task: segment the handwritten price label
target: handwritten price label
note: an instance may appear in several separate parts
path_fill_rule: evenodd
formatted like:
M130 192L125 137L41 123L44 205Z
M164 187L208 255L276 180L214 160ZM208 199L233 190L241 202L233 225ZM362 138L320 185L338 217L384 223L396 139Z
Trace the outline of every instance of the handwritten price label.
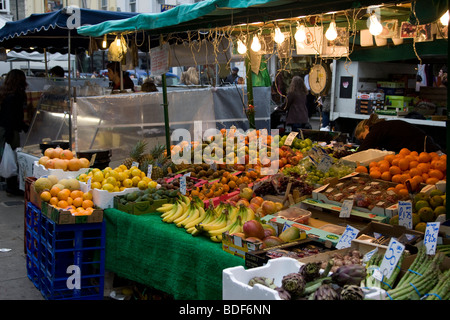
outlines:
M147 173L147 177L151 179L152 173L152 167L154 167L150 164L149 163Z
M440 226L440 222L428 222L426 227L424 239L424 242L426 249L427 254L431 255L435 254L437 242L438 234Z
M186 193L186 176L184 175L180 177L180 191L184 196Z
M344 232L340 238L338 244L337 242L336 248L339 249L347 248L351 246L351 241L356 238L356 237L359 232L359 230L349 225L348 224Z
M294 139L298 134L298 132L291 132L286 139L284 145L287 146L291 146Z
M353 204L353 200L344 200L342 205L341 208L339 216L341 218L349 218L351 213Z
M404 226L409 229L413 229L412 214L412 205L411 201L399 201L398 204L399 221L399 225Z
M384 277L389 278L394 270L405 248L406 247L395 238L391 238L387 249L380 266L380 272Z

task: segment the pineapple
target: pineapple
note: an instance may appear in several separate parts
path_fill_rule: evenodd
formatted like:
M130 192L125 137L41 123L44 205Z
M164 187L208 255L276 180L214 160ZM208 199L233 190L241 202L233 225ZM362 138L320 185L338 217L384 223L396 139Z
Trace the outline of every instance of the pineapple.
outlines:
M129 157L124 160L123 163L128 169L131 168L133 162L137 162L140 163L140 159L144 153L147 146L147 142L144 140L139 140L133 147L129 155Z
M144 154L143 154L139 157L138 161L140 165L144 163L145 161L149 161L155 159L157 159L160 155L160 154L164 153L165 149L165 146L163 145L159 145L155 147L148 153Z

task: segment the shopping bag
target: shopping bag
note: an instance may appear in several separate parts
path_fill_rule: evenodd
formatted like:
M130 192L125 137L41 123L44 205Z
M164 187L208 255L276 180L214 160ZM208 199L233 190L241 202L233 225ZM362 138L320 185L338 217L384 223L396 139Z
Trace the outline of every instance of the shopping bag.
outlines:
M7 143L5 143L3 154L0 164L0 175L4 178L9 178L17 175L18 169L15 152L12 150L11 146Z

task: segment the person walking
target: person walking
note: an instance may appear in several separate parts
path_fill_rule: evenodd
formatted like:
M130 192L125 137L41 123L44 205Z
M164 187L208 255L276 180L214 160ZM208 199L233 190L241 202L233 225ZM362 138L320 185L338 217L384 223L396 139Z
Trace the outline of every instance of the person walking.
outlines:
M308 112L306 102L308 91L304 83L303 79L299 76L294 76L291 81L290 85L288 89L285 103L284 108L287 112L286 121L286 125L291 126L292 131L297 131L300 129L310 129L312 128L309 122Z
M2 156L5 143L9 144L13 150L20 147L20 132L22 131L27 132L29 127L24 121L24 111L26 106L27 100L26 90L27 86L26 77L23 71L16 69L12 69L6 76L3 84L0 88L0 155ZM6 191L8 195L24 195L23 191L19 189L18 176L15 175L6 179Z

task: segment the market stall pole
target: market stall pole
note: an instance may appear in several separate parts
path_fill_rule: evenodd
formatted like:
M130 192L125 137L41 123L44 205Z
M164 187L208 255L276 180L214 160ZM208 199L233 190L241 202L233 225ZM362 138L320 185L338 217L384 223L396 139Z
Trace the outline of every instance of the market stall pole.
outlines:
M166 148L167 156L169 157L171 156L170 145L170 130L169 121L168 106L167 91L167 87L166 74L164 73L162 74L163 92L163 100L164 116L165 130Z

